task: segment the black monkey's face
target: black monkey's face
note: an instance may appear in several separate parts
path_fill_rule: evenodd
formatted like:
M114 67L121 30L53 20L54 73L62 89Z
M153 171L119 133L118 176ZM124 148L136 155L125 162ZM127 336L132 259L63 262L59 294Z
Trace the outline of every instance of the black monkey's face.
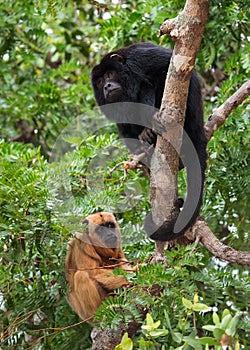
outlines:
M99 105L102 105L110 103L121 102L123 93L123 89L119 77L120 74L123 69L123 63L124 65L123 59L120 55L116 54L111 54L113 55L106 56L99 65L95 66L91 74L91 79L96 99Z
M121 236L119 227L117 222L113 214L106 212L102 212L90 215L82 222L89 224L88 225L88 234L90 239L94 245L110 248L116 248L120 247L121 242Z
M112 70L114 71L108 71L100 77L98 79L96 83L96 86L100 94L104 97L105 103L112 103L121 101L122 91L122 87L118 79L118 75L116 71Z
M122 92L123 92L121 84L120 84L118 79L118 75L116 71L108 71L101 79L101 86L105 100L107 103L118 102L121 100Z

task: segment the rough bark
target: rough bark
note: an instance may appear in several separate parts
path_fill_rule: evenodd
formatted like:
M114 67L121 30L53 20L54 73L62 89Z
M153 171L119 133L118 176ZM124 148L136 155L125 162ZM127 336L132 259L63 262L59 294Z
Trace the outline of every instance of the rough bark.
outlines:
M193 227L189 231L185 233L186 241L184 240L170 241L164 248L162 244L156 246L156 259L153 261L161 261L160 255L163 255L164 249L170 249L170 250L178 244L185 245L195 241L200 242L215 256L231 263L236 263L240 265L250 265L250 252L244 252L238 251L221 243L214 235L209 228L207 223L203 219L197 221ZM219 107L215 109L213 114L209 118L205 125L205 131L208 141L210 140L217 129L224 124L229 114L231 114L233 110L247 99L250 95L250 81L247 81L230 97Z
M190 79L194 65L196 56L198 51L209 12L209 0L202 0L198 2L194 0L187 0L184 10L174 19L168 20L164 22L160 29L160 35L168 33L176 42L168 71L162 103L159 115L160 122L165 126L166 131L157 137L157 142L151 165L151 201L153 220L157 225L161 225L163 221L170 221L178 215L178 209L176 206L178 196L177 189L179 154L182 138L182 129L180 125L183 127ZM163 245L156 243L156 248L160 247Z
M92 345L92 350L113 350L120 342L124 333L127 331L126 327L120 325L119 329L115 330L107 328L103 329L96 327L94 327L91 333Z
M135 321L131 323L127 326L123 323L121 322L115 330L113 329L107 328L101 329L103 328L94 327L92 331L91 332L92 346L92 350L113 350L120 343L124 333L128 332L129 337L132 338L135 336L137 331L141 328L141 324L140 324ZM144 317L145 319L145 314Z

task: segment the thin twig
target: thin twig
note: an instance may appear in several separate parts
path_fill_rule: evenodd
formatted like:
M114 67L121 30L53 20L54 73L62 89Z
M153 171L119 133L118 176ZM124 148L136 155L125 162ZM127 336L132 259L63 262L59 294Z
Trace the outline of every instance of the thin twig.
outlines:
M120 162L113 167L110 171L109 173L110 175L121 166L125 167L124 168L123 170L124 174L123 181L126 179L127 173L129 169L135 169L138 167L138 163L149 154L149 153L154 146L155 145L150 145L146 151L139 154L138 155L134 154L129 155L129 158L131 158L131 160L124 161Z
M129 261L122 261L116 264L100 266L101 267L86 268L70 269L67 270L69 271L85 271L106 269L113 269L120 266L127 264L131 264L130 263ZM133 271L132 267L131 270L132 271ZM112 257L111 261L113 259ZM128 271L130 270L125 270Z

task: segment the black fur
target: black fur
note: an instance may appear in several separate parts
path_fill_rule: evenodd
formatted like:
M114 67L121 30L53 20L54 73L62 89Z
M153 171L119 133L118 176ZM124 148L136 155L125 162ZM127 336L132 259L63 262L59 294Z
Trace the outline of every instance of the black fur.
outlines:
M158 108L160 108L165 82L166 75L169 65L172 51L150 43L138 43L112 52L104 56L100 64L94 67L91 74L91 80L96 100L108 118L114 119L117 123L119 133L122 138L139 139L155 145L156 139L156 134L151 130L147 130L148 120L145 125L143 118L148 118L152 130L153 113L141 113L134 115L132 110L128 107L121 111L124 117L120 123L119 117L114 115L110 108L105 109L110 103L123 102L135 102ZM151 212L147 217L144 224L146 232L155 240L166 241L177 238L183 234L195 221L198 216L202 202L207 155L206 150L207 141L205 136L203 122L203 107L200 84L195 71L191 77L187 104L184 128L190 138L197 153L200 166L200 170L194 169L192 165L192 156L186 151L187 147L184 140L181 151L181 158L187 168L187 177L188 189L187 197L181 214L176 216L170 224L164 223L161 227L157 227L153 222ZM138 142L135 144L125 140L125 142L132 152L135 152L138 147ZM179 220L179 225L175 226L177 218L184 218L185 226L181 224L182 219ZM192 209L192 203L193 198L197 199L194 209ZM199 176L201 179L201 185L196 183ZM138 125L133 123L134 120L141 121Z

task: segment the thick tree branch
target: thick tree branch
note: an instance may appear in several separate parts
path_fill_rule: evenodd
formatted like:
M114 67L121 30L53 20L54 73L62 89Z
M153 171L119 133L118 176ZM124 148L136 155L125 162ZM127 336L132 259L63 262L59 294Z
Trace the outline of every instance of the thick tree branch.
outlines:
M231 263L236 263L240 265L245 265L250 266L250 252L238 251L224 244L218 239L214 235L210 229L208 225L203 219L199 219L195 224L192 229L192 233L196 239L196 240L201 242L215 257L222 259Z
M168 223L178 216L179 210L176 206L178 196L177 189L179 158L179 152L182 140L182 129L180 126L184 127L186 105L190 79L195 61L196 56L198 51L209 12L209 0L202 0L198 2L194 0L187 0L184 10L174 19L168 20L164 22L160 29L160 35L168 33L176 42L171 61L169 67L159 117L160 121L165 127L165 131L162 135L158 135L156 147L151 162L151 201L153 222L159 226L164 222ZM162 244L157 243L156 248L162 248Z
M245 83L230 97L218 108L214 110L213 114L210 116L206 124L205 125L205 130L206 136L208 140L209 141L215 132L221 125L225 123L226 119L230 113L246 99L250 94L250 80Z

